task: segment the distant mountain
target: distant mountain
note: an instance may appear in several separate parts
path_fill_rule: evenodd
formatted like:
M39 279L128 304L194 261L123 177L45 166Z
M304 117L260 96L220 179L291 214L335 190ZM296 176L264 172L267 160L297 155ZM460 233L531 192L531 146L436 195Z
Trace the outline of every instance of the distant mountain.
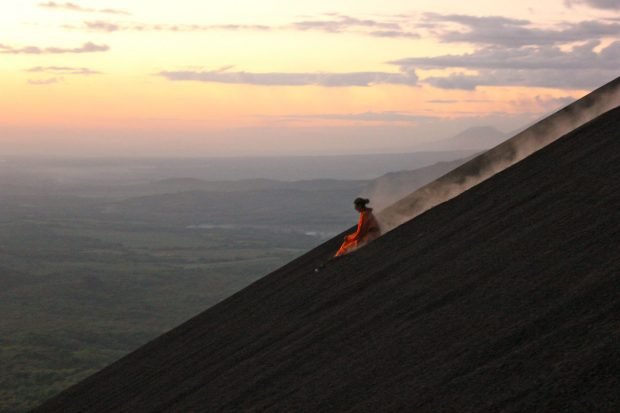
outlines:
M115 198L120 200L145 196L172 194L201 191L206 192L234 192L282 190L289 189L303 191L332 190L349 190L363 187L367 181L363 180L356 181L350 180L323 179L294 181L289 181L269 179L253 179L212 181L193 178L170 178L146 183L127 185L117 185L106 188L97 187L89 189L82 189L80 194L86 194L95 198Z
M171 220L183 225L215 223L223 224L292 226L302 215L305 221L315 222L317 227L339 228L356 219L352 206L353 199L358 196L371 198L371 206L378 210L397 201L422 186L434 180L467 161L469 157L449 162L440 162L427 167L413 170L392 172L371 180L332 180L322 179L291 182L263 179L232 181L206 181L190 178L173 178L146 184L112 188L108 191L98 191L93 197L106 197L99 208L108 216L123 216L128 219L149 218Z
M422 149L429 150L453 151L462 150L478 150L489 149L499 144L505 140L511 135L506 134L491 126L484 126L469 128L453 137L422 145Z

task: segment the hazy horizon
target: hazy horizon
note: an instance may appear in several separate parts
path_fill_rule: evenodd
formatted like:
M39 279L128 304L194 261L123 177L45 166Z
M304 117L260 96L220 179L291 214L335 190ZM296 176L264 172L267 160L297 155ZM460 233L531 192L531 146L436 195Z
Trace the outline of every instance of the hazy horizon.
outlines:
M260 179L287 181L318 180L322 179L335 180L358 180L373 179L390 172L418 169L438 163L460 159L472 155L476 151L439 151L392 154L306 156L225 157L157 158L101 157L97 158L11 157L0 158L0 185L5 184L13 185L26 182L40 184L46 182L58 185L83 184L81 185L136 183L154 182L170 179L198 179L206 181L230 181Z
M469 130L488 126L508 135L511 131L522 128L540 117L528 115L501 120L500 125L480 124L475 120L429 123L415 127L352 127L341 129L306 128L302 130L292 130L288 128L275 128L266 130L246 130L240 132L234 129L223 131L204 144L202 150L194 147L200 139L196 134L184 134L174 131L153 132L147 136L136 136L132 139L114 139L116 133L123 134L127 132L115 132L111 135L103 131L84 132L67 130L63 132L52 129L29 134L13 141L6 140L0 148L0 158L132 158L235 158L355 156L484 149L484 147L471 148L466 146L438 149L435 145ZM260 141L249 144L246 140L256 140L251 134L260 131ZM56 137L53 141L42 141L44 135ZM413 134L424 134L426 138L418 141ZM354 145L346 136L355 132ZM299 147L304 142L313 146ZM383 146L377 146L377 142L384 142ZM208 150L206 145L215 145Z

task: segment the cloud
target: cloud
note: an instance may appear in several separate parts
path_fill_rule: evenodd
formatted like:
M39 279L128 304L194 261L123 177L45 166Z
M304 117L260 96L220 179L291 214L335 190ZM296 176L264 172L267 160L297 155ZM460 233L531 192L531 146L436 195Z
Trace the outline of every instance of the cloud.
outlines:
M591 41L567 51L555 46L524 47L514 48L487 47L468 54L409 58L388 62L399 66L403 70L446 68L476 70L477 74L461 73L453 73L448 76L424 78L420 81L442 89L454 89L473 90L480 86L515 86L548 87L566 89L590 89L616 77L620 66L620 41L616 41L598 52L594 50L599 45L599 41Z
M395 23L381 22L370 19L359 19L348 16L341 15L337 15L335 19L319 19L298 21L291 24L291 26L296 28L299 30L318 30L330 32L337 32L346 31L353 27L368 27L389 30L395 30L400 29L399 25Z
M614 79L618 73L614 71L593 69L566 74L567 72L561 73L557 70L540 70L532 71L518 70L514 71L508 70L483 70L474 75L459 73L450 75L446 77L430 77L422 80L423 82L438 88L447 89L475 90L478 86L507 86L538 87L562 89L592 89Z
M295 30L307 31L312 30L333 33L356 32L378 37L385 37L396 38L400 37L409 38L416 38L420 37L418 33L411 32L403 26L402 17L384 21L372 19L361 19L345 15L335 13L333 14L325 14L326 18L318 18L298 21L290 24L289 27Z
M441 104L452 104L460 102L458 100L444 99L434 99L432 100L427 100L426 103Z
M616 41L604 48L599 53L593 50L601 44L597 41L592 41L578 46L568 51L563 51L560 47L550 46L511 48L489 47L479 49L473 52L460 55L444 55L433 57L415 57L396 60L389 63L401 66L404 70L415 67L428 69L443 68L496 69L532 70L543 69L570 70L580 70L593 68L614 70L620 67L620 41Z
M393 16L389 18L381 20L373 19L363 19L337 13L327 13L322 16L317 18L311 18L294 22L285 27L288 29L303 31L320 31L328 33L352 33L385 38L420 38L419 33L413 31L406 26L410 21L410 16Z
M568 7L572 7L574 5L578 5L582 4L593 8L618 11L620 10L620 0L566 0L565 3Z
M51 1L44 3L39 3L38 6L42 8L50 9L55 10L61 10L77 12L90 13L104 13L109 14L130 15L130 13L124 10L110 9L109 8L103 9L98 9L86 8L81 6L74 3L67 2L63 3L58 3Z
M577 99L572 96L564 96L560 97L544 96L537 95L530 99L525 99L513 101L508 102L518 107L522 107L527 109L535 106L539 107L546 112L555 111L572 103Z
M532 45L552 45L593 40L608 36L618 37L620 33L620 24L596 21L585 21L574 23L565 23L556 29L545 29L533 27L531 22L527 20L506 18L499 16L493 16L483 17L453 14L447 15L430 13L425 15L426 19L437 24L449 23L463 26L466 30L442 27L434 31L439 40L446 43L459 42L486 45L492 45L508 47L518 47Z
M84 23L86 27L90 30L95 31L112 32L120 30L122 28L117 24L111 23L104 21L95 21L91 22L86 22Z
M475 90L477 86L479 86L483 84L482 76L478 75L469 75L461 73L453 74L446 77L429 77L425 79L425 82L435 87L445 89Z
M396 20L384 21L369 19L363 19L337 14L327 14L320 18L297 21L289 24L278 26L272 26L256 24L229 24L211 25L189 24L167 24L123 23L103 20L85 21L82 26L64 25L66 29L103 32L132 31L154 31L187 32L210 31L216 30L227 31L318 31L329 33L351 33L386 38L420 38L419 34L407 29L403 23Z
M63 81L63 77L54 77L52 78L36 80L28 80L28 84L37 86L41 86L55 84Z
M331 73L322 72L312 73L300 73L270 72L266 73L236 72L229 71L230 67L226 67L222 69L211 71L164 71L157 74L171 81L193 81L234 84L246 84L266 86L302 86L311 85L327 87L338 87L361 86L365 87L380 84L392 84L413 86L417 84L418 78L414 70L405 70L399 73L381 72L365 72Z
M106 8L107 9L103 9L95 10L100 13L113 14L127 15L131 15L131 13L127 11L123 10L116 9L112 9Z
M104 45L99 45L89 42L88 42L77 48L68 48L52 47L42 48L35 46L31 46L17 47L0 44L0 54L56 54L79 53L88 53L108 51L110 46Z
M374 112L369 112L346 114L326 114L304 115L291 115L278 117L282 119L312 119L337 120L371 122L377 122L416 123L421 121L434 120L438 118L436 117L412 114L407 112L394 111Z
M92 11L91 9L87 9L80 6L76 4L67 2L68 3L58 3L50 1L46 3L39 3L38 6L43 8L56 9L75 11L84 12Z
M372 31L367 34L374 37L395 38L416 38L416 39L421 37L419 34L411 32L406 31L392 30L381 30L377 31Z
M175 32L187 32L210 31L222 30L229 31L268 31L273 29L265 25L245 25L233 24L211 25L197 25L193 24L189 25L153 24L133 23L119 23L102 20L85 21L82 26L64 25L63 27L67 29L77 30L81 30L110 33L120 31L153 31L160 32L164 31Z
M37 73L49 73L61 75L86 75L84 76L100 74L102 73L88 68L81 68L58 66L52 66L44 67L38 66L26 70L26 72Z

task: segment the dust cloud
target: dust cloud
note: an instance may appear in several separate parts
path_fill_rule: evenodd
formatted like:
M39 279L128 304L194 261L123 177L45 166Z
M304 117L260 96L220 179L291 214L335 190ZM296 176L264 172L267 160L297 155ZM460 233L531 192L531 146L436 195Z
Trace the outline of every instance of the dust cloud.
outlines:
M568 133L606 112L620 105L620 77L605 85L523 131L506 141L469 161L436 180L426 185L377 213L377 217L384 233L391 230L431 208L454 197L516 163Z

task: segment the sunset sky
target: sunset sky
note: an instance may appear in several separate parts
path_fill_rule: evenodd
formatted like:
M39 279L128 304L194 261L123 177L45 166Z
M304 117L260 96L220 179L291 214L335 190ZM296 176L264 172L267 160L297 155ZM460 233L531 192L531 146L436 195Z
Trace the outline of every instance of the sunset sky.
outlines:
M0 0L0 155L107 156L201 156L368 153L412 151L423 142L448 137L472 126L492 125L508 133L568 103L620 75L620 0L471 0L466 2L453 0L364 0L226 1L182 0L170 1L123 0L25 1Z

